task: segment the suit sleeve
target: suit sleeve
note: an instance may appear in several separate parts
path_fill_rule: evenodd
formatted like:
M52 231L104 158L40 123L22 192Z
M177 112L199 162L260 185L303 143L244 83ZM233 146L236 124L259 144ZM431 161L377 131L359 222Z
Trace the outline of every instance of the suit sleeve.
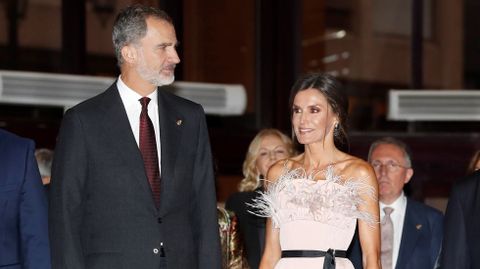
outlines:
M194 202L194 230L197 246L196 246L199 264L198 268L205 269L216 269L221 267L221 260L218 221L216 206L216 199L212 159L208 134L205 118L202 110L197 114L202 116L199 122L199 133L194 170L194 187L196 196Z
M52 176L50 194L50 210L49 214L51 247L52 257L52 268L65 269L84 269L84 257L82 251L80 228L83 218L83 198L84 184L86 180L87 170L87 152L85 142L85 135L79 118L70 110L65 114L60 131L56 147L52 171Z
M49 242L48 233L48 215L47 210L48 204L45 192L34 155L34 145L32 141L29 141L27 152L25 176L21 191L20 206L20 211L19 215L20 219L21 252L23 256L23 264L22 268L28 269L32 268L39 269L46 269L51 267Z
M465 215L464 209L461 204L459 197L460 194L457 188L454 188L448 202L445 218L445 227L443 244L440 264L441 268L453 268L462 269L470 268L468 261L469 260L468 253L470 252L467 245Z

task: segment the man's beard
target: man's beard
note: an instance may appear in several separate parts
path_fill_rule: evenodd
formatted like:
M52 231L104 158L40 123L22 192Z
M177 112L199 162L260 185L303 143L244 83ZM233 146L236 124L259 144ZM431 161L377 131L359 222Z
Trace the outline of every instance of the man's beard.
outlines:
M141 57L136 69L138 73L143 79L147 81L153 85L157 86L157 87L170 84L174 82L175 76L174 75L168 76L164 76L159 72L148 67L145 61L145 59L143 53L142 53Z
M174 75L170 76L164 76L160 74L160 73L146 67L146 66L142 64L137 67L137 71L138 73L143 79L156 86L160 86L167 85L173 83L174 79Z

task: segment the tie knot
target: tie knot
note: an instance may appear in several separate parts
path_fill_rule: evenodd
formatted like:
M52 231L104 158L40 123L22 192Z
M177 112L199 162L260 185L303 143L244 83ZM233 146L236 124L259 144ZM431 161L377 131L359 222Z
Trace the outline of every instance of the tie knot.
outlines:
M139 100L142 106L142 109L146 109L148 106L148 105L151 100L151 99L147 97L143 97L140 99Z
M393 208L389 207L384 207L383 210L385 213L385 214L389 216L394 210Z

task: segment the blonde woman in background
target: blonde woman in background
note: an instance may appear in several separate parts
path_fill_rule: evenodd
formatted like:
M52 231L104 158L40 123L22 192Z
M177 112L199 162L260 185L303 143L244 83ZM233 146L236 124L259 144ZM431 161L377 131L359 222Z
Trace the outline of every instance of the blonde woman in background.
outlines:
M251 204L253 199L258 197L263 185L263 180L269 168L277 161L293 156L294 152L294 148L291 139L278 130L274 129L263 129L257 134L249 145L245 160L243 164L243 174L244 178L240 183L238 187L239 192L235 193L228 198L225 207L229 210L234 211L238 219L240 230L244 243L248 261L250 268L258 268L264 245L265 231L265 219L249 213L248 211L253 209L247 205Z

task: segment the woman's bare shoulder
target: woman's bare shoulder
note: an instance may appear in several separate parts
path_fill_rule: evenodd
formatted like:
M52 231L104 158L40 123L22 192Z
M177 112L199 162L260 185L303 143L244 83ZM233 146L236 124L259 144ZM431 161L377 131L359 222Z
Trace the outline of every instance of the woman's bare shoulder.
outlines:
M373 169L369 163L357 157L352 156L350 160L346 163L342 173L345 177L352 179L359 179L364 180L371 183L375 183L376 185L376 177Z
M267 182L271 183L277 181L280 176L287 171L289 171L298 167L301 166L300 159L301 161L301 155L282 160L277 161L276 163L271 166L267 173Z

